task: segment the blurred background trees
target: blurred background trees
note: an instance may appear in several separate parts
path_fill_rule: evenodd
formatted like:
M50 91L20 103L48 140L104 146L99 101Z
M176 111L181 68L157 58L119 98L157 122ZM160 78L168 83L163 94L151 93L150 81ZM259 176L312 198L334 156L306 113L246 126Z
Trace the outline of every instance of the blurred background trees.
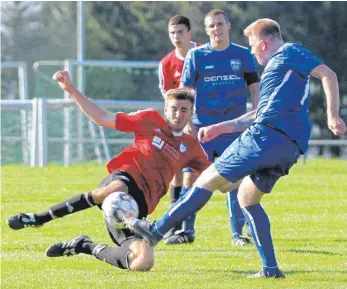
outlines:
M205 13L214 8L224 9L231 18L231 41L248 46L242 30L255 19L268 17L278 21L281 25L284 40L300 42L307 46L338 74L344 115L347 115L347 74L345 70L347 59L347 34L345 30L347 26L347 2L187 2L102 2L85 2L86 46L85 59L106 60L149 60L158 61L173 48L167 34L167 22L171 16L181 14L191 18L194 40L202 42L208 41L203 22ZM60 2L44 1L40 2L1 2L1 61L25 61L29 69L29 97L62 97L62 93L51 85L45 91L37 89L38 77L31 69L33 62L40 60L53 60L76 59L76 2ZM149 72L144 76L151 81L145 87L137 71L125 71L108 69L100 70L91 69L86 71L87 77L87 94L95 98L160 100L161 96L157 87L157 76ZM322 106L323 92L320 84L314 81L311 88L312 97L311 114L313 122L325 129L325 106ZM13 88L13 72L3 70L2 75L2 98L7 98ZM50 73L63 67L52 67Z

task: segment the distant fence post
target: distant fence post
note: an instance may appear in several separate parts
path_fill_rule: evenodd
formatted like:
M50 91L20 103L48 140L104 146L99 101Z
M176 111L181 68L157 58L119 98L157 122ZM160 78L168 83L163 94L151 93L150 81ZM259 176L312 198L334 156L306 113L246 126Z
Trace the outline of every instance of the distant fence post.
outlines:
M37 111L38 117L37 115L38 125L38 131L37 135L38 141L38 161L37 165L40 167L44 167L47 165L48 161L48 147L47 126L47 100L44 98L39 98L38 101L37 105L38 107Z
M70 116L71 108L69 107L64 107L64 166L66 167L70 166L71 162L71 154L70 135ZM67 61L64 61L64 70L69 72L71 76L71 64L69 60L65 60ZM64 99L67 100L70 98L68 93L64 90Z
M31 141L30 160L30 166L32 167L36 167L38 163L37 156L38 139L37 136L38 116L37 109L38 111L38 100L37 98L33 98L32 101L32 124Z

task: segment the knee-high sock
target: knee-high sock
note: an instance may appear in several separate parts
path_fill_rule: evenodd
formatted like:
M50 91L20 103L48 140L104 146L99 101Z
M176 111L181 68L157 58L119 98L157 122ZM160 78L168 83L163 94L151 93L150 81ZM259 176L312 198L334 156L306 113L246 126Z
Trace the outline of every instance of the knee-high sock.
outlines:
M51 221L54 218L59 218L64 216L70 214L92 207L96 205L92 197L91 191L85 194L80 194L70 198L64 201L54 205L48 209L49 210L39 214L36 214L37 221L44 223Z
M177 223L181 221L188 216L196 212L202 208L208 201L212 197L212 192L208 191L208 190L196 187L193 186L182 199L182 196L177 202L161 219L157 221L152 224L151 230L156 237L160 240L166 232Z
M245 218L243 213L240 207L237 197L238 189L237 189L227 193L227 205L229 213L231 232L232 230L232 238L235 239L241 235L242 235L242 229L245 223Z
M192 213L194 214L190 215L184 219L183 224L184 233L185 232L191 234L195 234L195 225L196 213ZM180 196L183 197L184 197L189 190L189 188L187 188L184 186L183 185L182 190Z
M277 271L277 264L275 256L273 244L270 229L270 224L269 219L266 213L260 204L256 204L254 205L245 207L242 210L246 219L249 224L254 241L256 245L262 261L264 273L268 276L274 276Z
M100 260L108 263L121 269L129 269L128 258L130 252L128 243L124 246L114 247L109 246L105 244L85 243L80 249L78 253L82 253L95 256L96 258Z

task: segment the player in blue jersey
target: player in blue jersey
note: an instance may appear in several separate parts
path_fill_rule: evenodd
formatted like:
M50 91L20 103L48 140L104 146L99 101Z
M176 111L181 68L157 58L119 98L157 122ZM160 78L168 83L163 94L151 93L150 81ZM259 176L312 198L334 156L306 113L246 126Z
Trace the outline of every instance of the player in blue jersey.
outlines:
M221 134L245 130L238 139L227 148L221 157L202 173L186 196L178 200L177 204L161 219L150 224L132 218L127 221L128 227L142 236L149 244L154 245L161 239L163 234L176 222L200 209L207 203L215 189L220 188L225 191L231 188L239 187L238 198L245 217L250 225L253 237L262 261L262 270L249 278L283 278L284 274L278 269L271 235L269 218L260 204L261 198L272 191L273 187L280 177L287 175L290 169L297 161L300 155L307 151L311 125L308 112L310 99L309 90L310 76L321 80L326 97L328 127L336 135L343 135L346 131L346 125L339 115L339 89L336 74L319 60L310 50L301 44L290 42L284 43L278 23L270 19L259 19L247 27L244 32L248 38L252 51L261 65L265 65L260 84L260 95L258 109L233 120L203 128L199 132L199 140L207 141Z
M188 131L194 135L203 127L239 117L245 113L248 93L250 93L254 110L258 104L259 76L257 70L256 60L249 49L231 42L229 37L230 23L224 11L217 9L212 9L204 18L206 32L210 39L209 43L190 49L186 56L180 81L182 86L195 89L196 94L195 111ZM242 229L245 223L245 219L237 199L237 189L227 193L227 203L229 211L233 245L242 246L251 244L250 239L242 235ZM225 134L201 144L211 161L220 156L223 152L241 133ZM189 243L194 241L195 231L194 225L195 221L195 213L184 221L184 229L164 241L168 244L174 244ZM184 186L183 190L185 195L189 188Z

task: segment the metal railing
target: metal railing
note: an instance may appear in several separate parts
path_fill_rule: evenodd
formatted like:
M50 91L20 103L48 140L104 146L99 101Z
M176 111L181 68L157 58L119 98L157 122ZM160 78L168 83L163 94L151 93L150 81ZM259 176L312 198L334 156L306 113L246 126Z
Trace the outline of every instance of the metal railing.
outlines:
M36 98L31 100L0 100L1 111L32 111L30 162L30 166L34 167L36 166L43 167L47 165L48 160L49 142L62 143L67 150L71 149L70 144L77 143L93 143L99 144L106 140L104 139L95 137L91 138L75 137L70 137L70 133L64 134L64 137L47 137L47 112L49 108L68 108L77 107L75 103L71 98L67 99L56 99ZM102 108L106 108L119 110L130 109L132 110L152 108L163 111L163 102L129 101L103 100L94 100L94 102ZM323 140L309 140L309 146L343 146L347 147L347 140L332 140L327 139ZM109 139L106 141L111 144L128 144L132 143L132 139L123 138L117 139ZM2 136L2 141L25 141L22 136ZM71 152L69 151L64 154L64 166L70 166L71 162ZM109 152L104 152L110 154Z

